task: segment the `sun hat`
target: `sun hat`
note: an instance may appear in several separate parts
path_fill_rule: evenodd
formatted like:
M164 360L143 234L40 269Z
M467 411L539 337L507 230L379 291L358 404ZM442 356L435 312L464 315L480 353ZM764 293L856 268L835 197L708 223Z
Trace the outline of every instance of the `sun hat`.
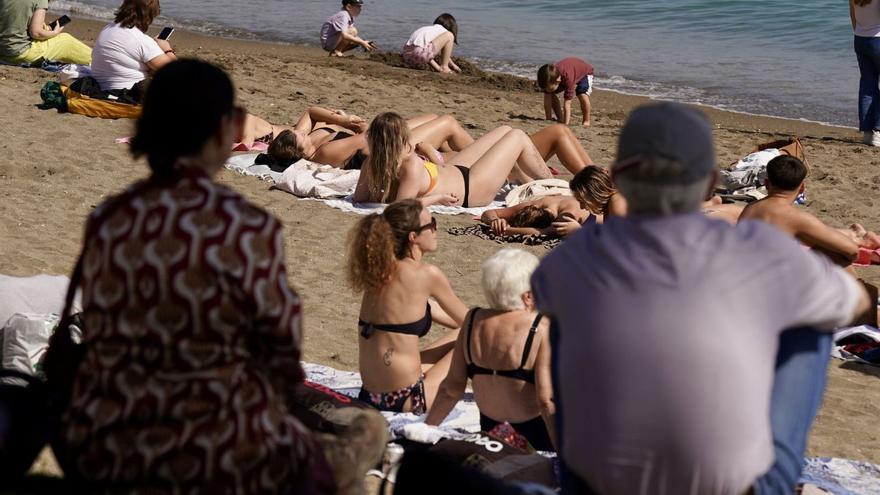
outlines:
M706 115L700 111L679 103L661 102L642 106L633 111L627 119L619 137L617 158L611 167L612 175L622 175L635 180L663 183L690 183L704 178L715 169L715 155L711 123Z

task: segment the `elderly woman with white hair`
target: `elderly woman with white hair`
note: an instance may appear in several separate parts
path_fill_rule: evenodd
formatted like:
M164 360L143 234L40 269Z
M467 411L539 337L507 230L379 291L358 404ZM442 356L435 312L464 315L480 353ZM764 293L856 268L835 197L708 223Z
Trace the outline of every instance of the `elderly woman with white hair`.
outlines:
M442 383L426 420L428 425L439 425L451 411L464 392L469 377L472 381L475 399L480 411L481 430L488 431L503 423L508 423L537 450L554 451L556 443L554 422L555 408L552 391L549 334L549 321L536 311L530 287L530 277L539 264L537 257L523 250L504 248L482 264L482 286L490 309L475 308L469 312L456 342L448 375Z

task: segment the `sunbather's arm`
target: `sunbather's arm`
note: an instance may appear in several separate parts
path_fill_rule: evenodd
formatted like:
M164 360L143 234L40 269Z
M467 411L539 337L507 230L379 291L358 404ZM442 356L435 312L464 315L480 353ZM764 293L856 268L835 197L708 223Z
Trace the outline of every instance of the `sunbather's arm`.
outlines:
M40 41L49 39L61 33L64 28L60 23L56 23L55 28L50 30L45 22L46 9L38 9L34 11L29 24L28 31L29 37L34 40Z
M615 193L610 198L605 214L605 218L616 216L623 217L627 216L628 210L628 206L625 198L619 193Z
M516 228L508 226L508 221L516 215L521 210L525 207L531 204L531 202L525 202L514 206L495 209L487 210L481 215L481 221L486 224L491 226L493 232L497 235L502 235ZM513 234L518 232L509 232ZM536 231L538 229L530 229Z
M367 145L365 136L361 134L328 142L320 146L310 160L316 162L341 167L359 150L365 149Z
M457 328L461 327L467 312L467 307L455 293L451 285L446 277L440 269L432 265L427 265L426 269L430 278L430 288L431 292L430 297L437 301L440 306L456 326L451 328Z
M795 224L795 235L800 241L809 246L841 257L850 262L854 261L858 255L858 245L850 239L837 230L826 225L818 219L809 214L802 213L797 216Z
M454 329L459 328L459 324L443 310L438 301L429 301L431 303L432 318L433 322L450 329Z
M463 349L463 332L460 332L454 348L451 365L446 377L440 385L436 396L425 421L427 425L437 426L441 424L464 394L467 382L467 372Z

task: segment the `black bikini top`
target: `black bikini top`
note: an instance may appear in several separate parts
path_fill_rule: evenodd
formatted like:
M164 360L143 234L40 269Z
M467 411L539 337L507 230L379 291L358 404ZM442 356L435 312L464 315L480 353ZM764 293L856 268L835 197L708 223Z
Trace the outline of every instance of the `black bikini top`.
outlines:
M469 363L467 365L467 374L469 378L479 374L501 376L513 379L521 380L531 384L535 384L535 374L534 369L528 370L524 369L528 359L533 341L537 331L537 327L544 315L538 314L529 330L529 333L524 347L520 365L517 369L511 370L495 370L482 367L474 363L471 354L471 338L473 321L476 313L481 308L476 308L471 313L468 321L466 343L467 355Z
M360 329L360 335L368 340L376 330L417 336L422 337L427 334L431 327L432 323L430 304L426 304L426 311L424 317L418 321L406 324L374 324L358 319L358 325Z

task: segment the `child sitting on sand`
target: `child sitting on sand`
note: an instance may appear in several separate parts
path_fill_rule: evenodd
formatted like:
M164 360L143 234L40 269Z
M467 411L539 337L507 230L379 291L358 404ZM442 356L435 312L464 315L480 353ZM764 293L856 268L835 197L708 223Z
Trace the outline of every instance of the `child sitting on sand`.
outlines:
M410 66L417 66L428 64L435 70L442 73L461 72L460 68L452 61L453 44L457 44L458 27L455 19L451 14L445 13L437 17L432 25L422 27L413 32L403 48L403 61ZM441 61L439 65L434 59L437 54L441 54Z
M375 43L365 40L358 36L358 32L354 25L353 18L358 16L362 10L363 0L343 0L341 10L329 18L322 26L320 36L322 47L332 56L344 56L344 52L351 50L360 46L370 53L375 49Z
M549 120L555 118L558 122L569 125L571 116L571 102L576 95L579 99L583 117L582 126L590 126L591 106L589 96L592 92L594 68L585 61L575 57L568 57L554 64L546 64L539 68L537 79L538 86L544 93L544 101L545 117ZM555 93L564 92L564 104L561 108L559 101Z

